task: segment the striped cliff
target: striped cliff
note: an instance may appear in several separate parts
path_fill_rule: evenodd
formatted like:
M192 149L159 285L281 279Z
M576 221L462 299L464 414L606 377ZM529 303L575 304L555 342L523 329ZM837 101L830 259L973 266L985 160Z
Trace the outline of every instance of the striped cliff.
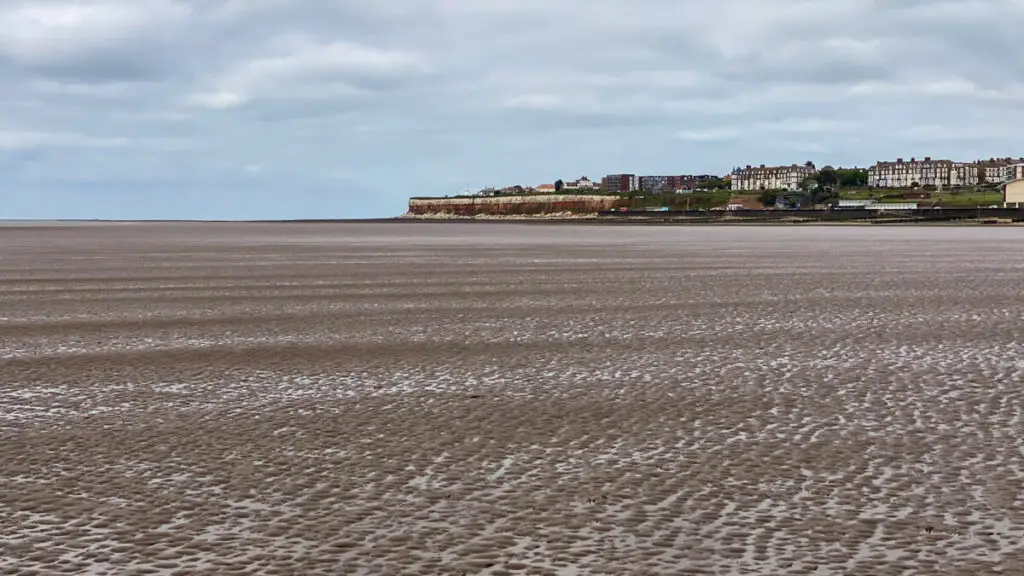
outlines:
M463 216L492 215L500 216L509 215L538 215L564 213L596 213L617 207L622 201L618 197L598 195L545 195L490 197L420 198L410 198L408 214L421 216L439 214L449 214Z

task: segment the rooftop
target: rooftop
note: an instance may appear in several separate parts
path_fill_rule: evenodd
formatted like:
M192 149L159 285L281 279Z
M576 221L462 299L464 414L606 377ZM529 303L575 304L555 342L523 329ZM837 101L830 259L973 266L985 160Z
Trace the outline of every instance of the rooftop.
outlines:
M1003 158L990 158L987 160L977 160L975 163L980 167L992 168L1008 166L1010 165L1024 163L1024 157L1016 159L1009 157Z
M933 159L930 157L924 157L921 161L913 157L908 161L904 161L904 158L899 158L895 161L878 161L874 167L879 168L920 164L942 164L944 165L953 164L953 160L943 159Z
M785 166L765 166L764 164L755 167L748 164L745 168L738 168L733 173L753 172L757 173L774 172L782 172L796 170L815 170L813 164L809 166L805 165L794 164Z

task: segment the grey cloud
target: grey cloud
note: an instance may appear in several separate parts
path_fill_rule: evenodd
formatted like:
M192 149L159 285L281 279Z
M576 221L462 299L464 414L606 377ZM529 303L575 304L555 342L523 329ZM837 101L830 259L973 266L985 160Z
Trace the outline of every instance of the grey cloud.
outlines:
M51 78L94 83L100 83L124 81L149 81L162 77L168 70L169 62L161 62L151 56L147 56L141 53L129 54L118 51L112 51L108 53L95 53L78 57L69 57L32 63L29 68L38 73Z
M501 184L500 179L531 182L614 169L657 170L661 164L714 172L740 163L807 160L854 164L891 156L925 155L929 140L943 154L1019 155L1021 143L1009 127L1024 121L1024 59L1017 48L1024 10L1015 0L975 0L970 2L822 0L630 0L388 0L10 0L0 5L0 80L7 90L0 104L0 152L5 166L21 166L0 176L0 185L130 182L232 191L284 189L301 174L304 187L323 188L322 205L357 205L339 187L371 193L371 214L399 212L407 192L446 193L452 185Z
M137 80L150 80L161 76L176 64L173 50L179 26L187 21L190 10L170 0L139 0L130 3L117 0L73 3L50 0L28 2L15 0L0 7L0 55L10 64L35 75L54 78L90 82Z
M320 122L330 119L342 119L348 117L359 118L361 110L349 101L330 98L316 98L312 99L292 99L278 100L268 99L242 109L237 112L255 122L272 123L299 123L311 121Z

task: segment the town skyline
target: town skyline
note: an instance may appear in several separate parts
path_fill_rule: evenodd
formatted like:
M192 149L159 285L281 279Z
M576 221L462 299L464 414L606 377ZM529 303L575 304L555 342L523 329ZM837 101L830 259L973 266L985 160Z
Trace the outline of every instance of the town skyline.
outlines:
M865 187L882 188L908 188L914 186L957 187L1006 182L1024 178L1024 156L1005 156L967 161L939 158L910 156L886 160L878 160L869 166L847 166L824 164L820 166L810 159L800 163L769 165L763 163L740 165L723 174L641 174L626 172L605 175L596 180L585 175L573 180L560 179L536 185L515 184L502 187L488 186L475 191L475 195L492 195L496 193L550 193L564 191L630 192L655 189L673 188L677 190L692 189L701 183L719 180L730 184L729 188L738 191L798 189L801 182L826 167L838 171L857 171L866 174Z

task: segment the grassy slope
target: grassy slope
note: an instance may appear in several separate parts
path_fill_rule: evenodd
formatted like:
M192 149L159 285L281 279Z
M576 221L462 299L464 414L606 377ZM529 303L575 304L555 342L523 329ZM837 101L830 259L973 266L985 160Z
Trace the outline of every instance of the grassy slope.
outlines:
M976 190L968 190L956 193L944 192L932 192L931 198L918 200L904 200L900 198L882 198L882 196L902 194L912 190L887 190L883 191L868 189L859 189L855 190L844 190L840 193L843 199L877 199L882 202L902 202L906 201L917 202L922 205L927 205L941 201L940 205L950 207L969 207L997 205L1002 205L1002 194L998 191L980 189Z
M986 190L968 190L954 194L949 192L932 192L932 198L919 200L905 200L899 197L887 198L882 197L901 195L912 190L884 189L842 189L839 196L844 199L875 199L885 203L917 202L923 207L940 200L943 207L984 207L1002 204L1002 195L1000 191ZM689 195L670 195L666 196L654 195L632 198L632 209L641 209L645 207L668 206L673 210L696 209L707 209L724 206L728 203L731 196L741 196L759 198L761 194L759 191L732 192L728 190L706 192L699 192Z

